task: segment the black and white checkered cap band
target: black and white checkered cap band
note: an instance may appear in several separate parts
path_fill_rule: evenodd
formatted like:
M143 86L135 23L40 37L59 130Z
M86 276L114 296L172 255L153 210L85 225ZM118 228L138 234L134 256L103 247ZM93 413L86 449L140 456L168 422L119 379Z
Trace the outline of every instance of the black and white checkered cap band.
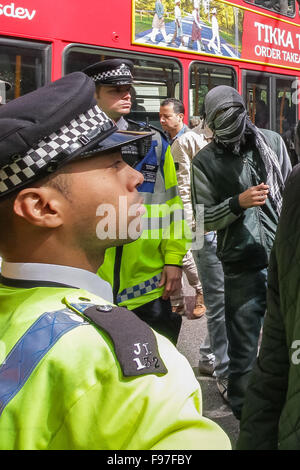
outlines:
M66 157L90 142L92 135L98 135L115 127L114 122L105 115L97 105L75 118L71 122L42 140L31 149L24 156L18 155L12 157L12 161L0 170L0 194L2 197L5 193L10 192L17 187L23 185L28 181L34 179L35 176L40 173L42 169L50 165L53 160L63 151ZM64 159L62 154L61 160Z
M118 68L93 75L91 78L95 83L100 82L102 83L114 81L114 79L121 79L119 80L126 79L126 81L129 77L133 81L133 77L130 68L125 64L121 64Z

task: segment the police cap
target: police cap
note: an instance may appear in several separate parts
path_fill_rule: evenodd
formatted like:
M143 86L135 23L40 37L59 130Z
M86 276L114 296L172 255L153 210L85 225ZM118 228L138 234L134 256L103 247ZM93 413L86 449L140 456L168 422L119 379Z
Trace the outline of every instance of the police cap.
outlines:
M95 87L93 81L81 72L75 72L10 102L0 108L0 199L21 188L53 172L75 158L85 158L109 150L116 150L127 144L143 138L150 134L144 133L119 132L114 122L98 107L94 98Z
M133 64L130 60L120 59L114 58L116 59L108 59L101 62L98 62L84 69L83 72L87 74L94 81L96 85L102 85L117 86L131 84L133 83Z

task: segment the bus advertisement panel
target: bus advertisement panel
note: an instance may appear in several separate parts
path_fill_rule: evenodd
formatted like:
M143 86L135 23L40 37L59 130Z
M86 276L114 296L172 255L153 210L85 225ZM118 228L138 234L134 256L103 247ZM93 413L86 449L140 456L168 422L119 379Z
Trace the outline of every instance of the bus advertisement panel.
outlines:
M133 0L133 43L140 45L210 56L216 56L228 59L239 60L296 69L300 69L300 38L299 25L287 20L281 20L269 14L257 12L249 8L243 7L218 0L213 0L208 3L204 1L196 0L184 3L184 8L181 7L181 2L172 1L172 9L168 9L170 2L158 0L148 1L145 9L145 0Z

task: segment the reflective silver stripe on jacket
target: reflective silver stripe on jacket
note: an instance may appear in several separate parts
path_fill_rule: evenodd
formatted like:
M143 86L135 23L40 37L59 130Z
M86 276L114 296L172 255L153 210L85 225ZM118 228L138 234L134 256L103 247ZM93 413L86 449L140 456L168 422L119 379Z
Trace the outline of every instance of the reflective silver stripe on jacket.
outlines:
M178 185L176 185L167 189L167 190L163 189L162 191L158 192L151 193L147 192L140 192L144 199L144 204L160 204L165 203L179 195Z
M155 289L157 288L162 276L161 272L150 279L143 282L134 286L128 288L121 291L117 297L117 304L119 304L126 301L140 296L150 292Z
M184 220L184 209L179 208L165 215L160 217L142 218L142 230L155 230L164 229L168 228L173 221L177 222L180 221Z

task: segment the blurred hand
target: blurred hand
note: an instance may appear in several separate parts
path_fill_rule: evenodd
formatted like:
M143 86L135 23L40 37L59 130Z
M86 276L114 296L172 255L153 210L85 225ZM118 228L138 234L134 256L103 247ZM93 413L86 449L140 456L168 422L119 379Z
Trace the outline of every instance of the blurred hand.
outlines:
M166 300L178 290L181 288L182 269L180 267L176 266L165 265L163 269L161 281L160 280L159 287L160 287L164 285L165 287L162 298L164 300Z
M252 207L264 205L269 191L269 186L264 183L259 184L261 185L254 186L249 188L245 191L239 195L239 203L242 208L246 209Z

